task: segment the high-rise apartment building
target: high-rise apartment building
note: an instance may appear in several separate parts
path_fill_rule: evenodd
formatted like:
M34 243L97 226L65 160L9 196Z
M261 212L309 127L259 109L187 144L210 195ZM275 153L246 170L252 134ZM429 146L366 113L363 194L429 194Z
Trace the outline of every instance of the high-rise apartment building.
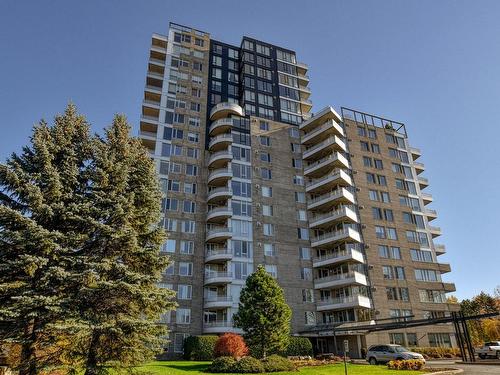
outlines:
M161 250L174 261L165 272L162 285L177 292L178 309L161 317L171 330L170 353L181 353L184 339L189 335L214 334L239 331L231 323L238 306L239 294L247 276L261 263L279 282L293 311L292 333L311 338L318 352L334 352L341 340L349 339L353 356L359 356L362 348L375 343L396 343L425 346L453 345L452 326L446 325L368 334L347 328L376 321L446 316L455 307L447 303L445 292L455 291L454 284L442 283L441 274L451 271L449 265L436 261L445 248L432 242L441 230L428 224L436 217L436 212L426 207L433 197L421 191L429 184L420 174L425 168L417 160L420 150L410 147L404 124L345 108L339 114L329 106L312 116L306 64L297 61L294 51L244 36L240 46L234 46L211 39L208 33L171 23L167 36L153 34L140 123L140 137L156 162L164 195L162 202L163 218L161 224L168 232L169 238ZM333 326L346 329L335 339L327 332Z

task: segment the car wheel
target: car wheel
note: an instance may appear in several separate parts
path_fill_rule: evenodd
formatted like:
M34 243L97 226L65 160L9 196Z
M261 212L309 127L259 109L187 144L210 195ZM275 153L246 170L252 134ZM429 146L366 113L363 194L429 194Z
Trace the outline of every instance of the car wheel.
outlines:
M377 361L375 357L371 357L369 360L370 365L377 365Z
M478 355L480 359L485 359L486 356L484 354L480 354Z
M496 358L500 360L500 351L497 351L496 354Z

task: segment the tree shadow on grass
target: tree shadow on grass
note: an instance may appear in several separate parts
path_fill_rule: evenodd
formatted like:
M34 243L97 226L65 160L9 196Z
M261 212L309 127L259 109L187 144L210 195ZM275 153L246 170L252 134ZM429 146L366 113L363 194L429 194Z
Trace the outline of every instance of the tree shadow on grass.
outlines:
M167 362L163 364L155 364L155 366L162 367L173 368L171 369L181 370L187 372L202 372L208 368L209 364L181 364L169 363Z

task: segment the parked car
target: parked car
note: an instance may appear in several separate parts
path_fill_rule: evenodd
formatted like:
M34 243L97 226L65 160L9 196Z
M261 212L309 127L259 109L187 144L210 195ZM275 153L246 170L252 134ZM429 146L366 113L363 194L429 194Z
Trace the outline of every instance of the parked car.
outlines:
M479 358L484 359L488 357L494 357L498 359L500 359L500 341L492 341L490 342L486 342L481 348L476 350L477 355L478 354Z
M421 354L413 352L402 346L398 345L388 344L390 345L376 345L369 348L366 356L366 360L372 365L388 362L392 360L399 360L416 359L421 360L425 362L424 358Z

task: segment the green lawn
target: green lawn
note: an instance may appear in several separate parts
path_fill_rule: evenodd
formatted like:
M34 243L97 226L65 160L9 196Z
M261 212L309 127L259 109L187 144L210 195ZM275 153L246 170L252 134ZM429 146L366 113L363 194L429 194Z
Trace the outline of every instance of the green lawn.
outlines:
M157 375L184 375L207 374L202 371L211 363L209 362L183 361L157 361L141 367L138 370ZM413 374L422 374L422 372L414 371L389 370L384 366L356 365L348 364L348 375L368 374L373 375L398 374L402 375ZM286 375L299 375L344 375L344 364L331 365L301 368L298 372L283 372L277 374Z

